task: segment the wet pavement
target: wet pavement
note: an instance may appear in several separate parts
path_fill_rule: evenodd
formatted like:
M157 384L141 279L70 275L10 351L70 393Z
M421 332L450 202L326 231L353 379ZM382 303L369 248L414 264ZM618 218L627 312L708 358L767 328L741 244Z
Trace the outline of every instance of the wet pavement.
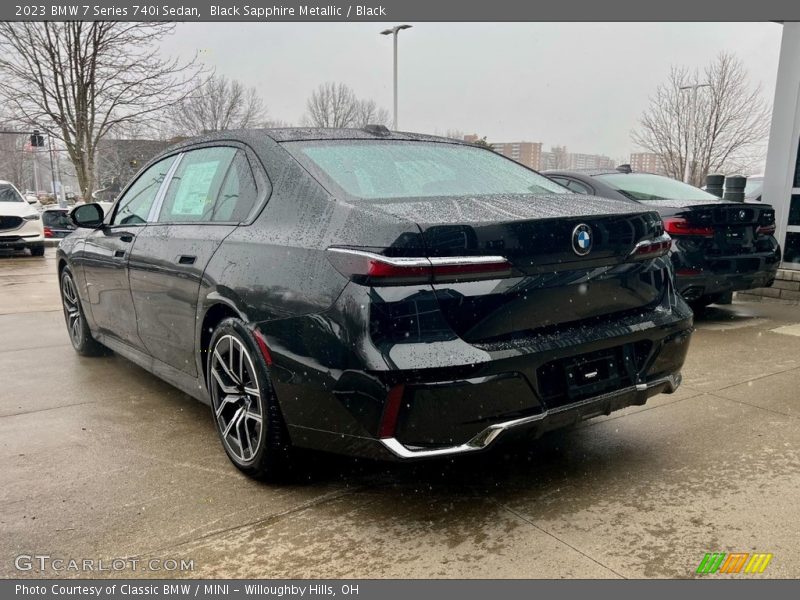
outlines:
M135 557L140 570L150 558L194 560L194 571L168 571L166 562L160 571L60 572L61 576L342 577L614 578L691 577L705 552L767 552L775 555L763 576L800 578L800 306L759 303L713 307L699 319L679 391L523 446L506 446L482 455L415 465L390 465L313 453L303 461L308 474L301 482L278 486L251 481L234 470L218 443L208 409L120 357L82 358L69 345L59 302L53 249L45 259L0 256L0 577L58 575L15 570L14 558L21 554L44 554L67 559Z

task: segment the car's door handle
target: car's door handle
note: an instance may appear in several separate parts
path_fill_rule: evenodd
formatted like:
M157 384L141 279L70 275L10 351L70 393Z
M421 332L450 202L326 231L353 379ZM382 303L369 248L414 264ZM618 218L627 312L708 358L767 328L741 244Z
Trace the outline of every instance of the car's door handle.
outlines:
M178 257L178 264L185 265L189 265L194 264L196 260L196 256L190 255L182 255Z
M114 257L117 258L124 258L125 254L125 251L123 250L116 250L114 253Z
M134 236L130 234L122 234L119 239L123 242L132 242L134 238Z

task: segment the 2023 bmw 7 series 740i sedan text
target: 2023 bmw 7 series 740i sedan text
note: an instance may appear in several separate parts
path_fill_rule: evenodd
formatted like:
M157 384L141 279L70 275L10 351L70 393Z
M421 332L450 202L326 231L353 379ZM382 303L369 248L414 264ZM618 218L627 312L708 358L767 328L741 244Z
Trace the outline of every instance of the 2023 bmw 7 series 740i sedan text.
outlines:
M634 404L677 387L692 331L692 312L675 291L669 254L671 242L657 213L628 202L574 195L547 178L491 151L463 143L369 126L363 130L286 129L227 132L186 142L156 157L125 189L107 215L93 203L75 208L71 217L79 229L60 243L58 265L65 316L73 345L83 355L113 350L209 405L225 450L236 467L254 476L269 477L285 473L295 446L380 458L411 459L453 455L489 448L500 438L531 436Z

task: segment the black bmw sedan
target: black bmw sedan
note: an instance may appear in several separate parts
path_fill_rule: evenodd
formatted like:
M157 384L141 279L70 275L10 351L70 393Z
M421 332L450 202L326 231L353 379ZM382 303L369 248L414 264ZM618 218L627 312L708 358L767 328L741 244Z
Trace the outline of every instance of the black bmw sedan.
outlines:
M659 212L663 218L665 228L674 241L672 256L679 291L696 310L716 302L729 299L732 291L772 286L781 260L780 246L775 238L775 212L772 206L758 202L728 202L691 185L660 175L622 170L597 170L593 171L547 171L546 175L577 193L595 195L632 202Z
M364 130L288 129L228 132L178 145L154 159L123 191L107 215L94 203L74 209L72 219L80 229L60 243L58 266L65 315L72 344L80 354L96 354L111 349L209 405L224 448L234 465L252 476L273 477L287 471L294 446L379 458L418 459L481 451L502 438L532 436L676 390L691 334L692 311L674 290L669 241L657 212L628 202L575 196L546 178L491 151L450 140L369 127Z

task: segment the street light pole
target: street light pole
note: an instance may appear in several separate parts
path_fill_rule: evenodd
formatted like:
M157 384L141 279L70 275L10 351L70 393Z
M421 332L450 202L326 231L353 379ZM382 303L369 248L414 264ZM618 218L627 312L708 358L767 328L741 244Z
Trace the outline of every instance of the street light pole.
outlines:
M707 83L700 84L696 80L694 84L680 87L680 91L692 90L692 95L690 103L689 124L689 130L686 134L690 134L687 140L687 150L685 160L684 177L683 179L685 183L690 183L691 168L689 146L691 141L691 158L695 159L696 133L697 135L695 124L697 105L697 99L698 89L702 87L711 87L711 84Z
M398 130L398 35L400 30L411 28L412 25L402 24L380 32L383 35L393 35L393 130Z

